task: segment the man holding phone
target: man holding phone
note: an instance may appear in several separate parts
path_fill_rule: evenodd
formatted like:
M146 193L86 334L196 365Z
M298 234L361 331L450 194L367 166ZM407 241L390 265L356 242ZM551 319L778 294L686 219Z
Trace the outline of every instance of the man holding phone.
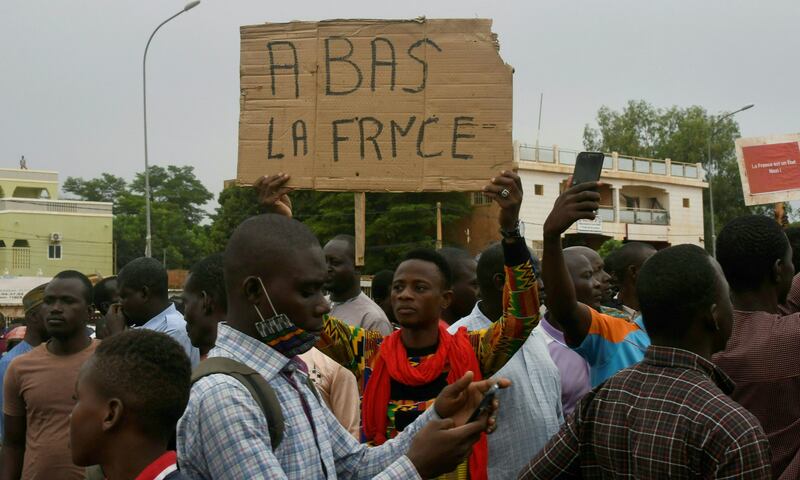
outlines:
M550 318L561 325L568 345L588 361L590 368L590 374L593 386L598 385L622 369L640 362L650 342L641 317L634 322L604 314L577 301L573 284L565 262L560 236L579 219L595 219L600 199L597 180L575 184L574 180L569 183L571 187L559 196L544 225L543 279L548 290L547 305ZM576 164L575 175L590 169L599 178L600 169L595 166L583 167L580 161Z

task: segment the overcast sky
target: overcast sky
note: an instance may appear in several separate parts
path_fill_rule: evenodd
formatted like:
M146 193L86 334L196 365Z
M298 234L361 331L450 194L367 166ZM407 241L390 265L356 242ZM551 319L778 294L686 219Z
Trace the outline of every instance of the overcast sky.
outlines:
M798 132L800 62L797 58L800 3L796 0L765 1L537 0L516 1L433 0L363 1L337 0L204 0L201 5L171 22L156 35L148 57L148 87L150 158L152 164L192 164L205 185L216 194L226 179L235 177L239 100L239 25L334 18L457 18L492 17L504 60L514 67L514 138L531 144L535 140L539 92L544 92L541 143L580 147L584 123L592 122L600 105L619 108L629 99L643 99L658 106L698 104L717 114L754 102L757 107L737 116L743 136ZM156 25L183 7L183 2L172 0L1 0L0 9L0 167L17 167L19 156L25 154L30 168L59 170L62 182L67 176L93 177L105 172L129 178L143 167L141 57L148 36Z

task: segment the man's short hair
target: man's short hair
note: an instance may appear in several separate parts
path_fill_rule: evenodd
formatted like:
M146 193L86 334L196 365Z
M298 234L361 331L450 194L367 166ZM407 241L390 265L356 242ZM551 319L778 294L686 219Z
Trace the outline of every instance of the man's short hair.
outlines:
M250 275L260 275L267 270L274 275L286 274L277 267L283 266L283 262L291 262L295 255L300 250L319 245L318 240L307 226L296 220L275 214L263 214L248 218L235 229L228 242L224 255L224 276L228 293L238 286L240 280Z
M65 270L55 275L53 279L78 279L83 285L83 296L88 306L93 304L93 287L91 282L86 275L74 270Z
M452 286L453 276L452 271L448 263L443 256L434 250L426 248L410 250L404 257L403 262L411 260L417 260L429 262L436 265L441 274L443 282L443 289L448 289Z
M637 291L643 318L648 334L670 338L681 338L689 329L697 314L710 308L716 301L719 276L710 256L705 250L697 246L687 244L667 248L656 253L645 262L637 278Z
M649 254L656 251L655 247L647 243L641 242L630 242L623 245L609 254L604 263L606 272L615 276L618 282L622 282L625 280L627 273L629 267L634 266L640 267L644 262Z
M120 398L126 411L133 412L137 424L146 434L159 438L170 438L187 405L190 392L191 364L182 346L166 334L145 329L131 329L105 339L97 346L91 365L91 381L106 398Z
M787 237L780 226L774 219L759 215L746 215L732 220L721 230L717 239L717 258L732 289L736 291L745 291L754 290L760 287L764 281L771 278L775 262L784 258L790 246Z
M222 253L217 253L204 258L196 263L190 270L189 285L193 290L200 291L205 291L223 311L227 311L227 301L224 277L224 258Z
M371 285L371 291L372 297L375 301L379 302L389 297L391 292L391 285L393 280L394 272L390 270L382 270L375 274L373 277Z
M355 245L356 243L354 235L344 234L339 234L335 236L329 241L339 241L347 243L347 250L353 259L355 259Z
M109 303L112 301L113 297L111 288L109 288L109 284L113 282L117 282L117 276L112 276L104 278L94 285L93 292L94 299L95 305L99 305L103 303Z
M120 288L127 288L140 291L147 287L151 295L165 299L167 299L168 293L168 276L166 270L159 261L153 258L140 257L129 262L119 273L118 278L118 284Z

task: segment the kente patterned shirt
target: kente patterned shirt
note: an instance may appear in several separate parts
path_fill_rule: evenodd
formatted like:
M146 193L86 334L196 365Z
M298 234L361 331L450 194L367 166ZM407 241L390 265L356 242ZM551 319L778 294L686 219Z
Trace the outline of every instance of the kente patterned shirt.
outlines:
M488 378L505 365L524 343L539 321L539 300L536 277L529 251L523 241L503 242L506 276L503 295L504 317L486 329L468 332L470 341L476 354L483 378ZM360 392L364 392L372 371L372 363L384 337L380 333L350 326L329 316L325 322L323 335L316 347L352 371L359 380ZM430 407L438 394L447 384L446 378L449 370L446 366L441 375L430 383L418 386L404 385L392 379L390 401L387 407L387 438L393 438ZM426 349L408 349L409 360L413 365L436 351L436 345ZM444 477L448 479L467 479L465 462L454 473Z

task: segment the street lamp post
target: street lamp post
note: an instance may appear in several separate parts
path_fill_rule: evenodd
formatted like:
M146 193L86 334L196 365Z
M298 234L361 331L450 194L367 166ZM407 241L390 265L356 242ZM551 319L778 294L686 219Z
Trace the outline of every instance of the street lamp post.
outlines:
M183 9L165 20L155 28L148 40L144 51L142 71L143 73L143 107L144 139L145 177L146 223L146 236L145 257L151 257L152 249L151 220L151 196L149 178L148 141L147 132L147 111L146 88L146 62L149 46L157 31L164 25L181 14L197 6L201 0L193 0L186 4Z
M712 121L709 134L707 141L707 163L709 168L708 173L710 174L708 179L709 187L709 201L712 244L712 254L715 259L716 257L716 238L715 215L713 193L713 176L715 173L715 165L712 164L711 151L711 145L716 126L723 120L743 111L754 107L754 104L749 104L735 111L728 113Z

